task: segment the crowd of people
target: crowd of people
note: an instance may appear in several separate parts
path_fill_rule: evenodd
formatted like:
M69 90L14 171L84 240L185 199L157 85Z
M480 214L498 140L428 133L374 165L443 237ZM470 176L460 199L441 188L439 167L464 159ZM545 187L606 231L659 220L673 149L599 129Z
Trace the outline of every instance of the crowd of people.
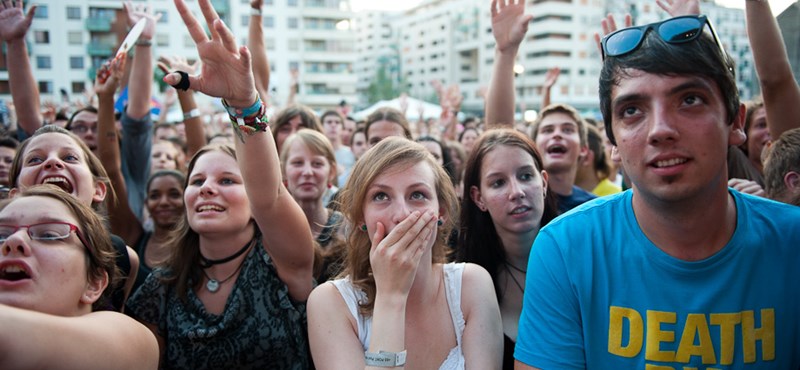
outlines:
M197 0L201 17L183 0L173 1L197 50L197 61L153 53L152 40L159 16L143 4L124 3L127 24L146 23L132 54L122 53L99 68L91 97L80 104L57 107L41 103L25 42L36 6L0 0L0 39L5 46L12 98L12 122L0 140L0 183L7 198L0 207L0 368L326 369L363 368L455 369L800 368L800 301L792 294L800 279L800 94L768 1L746 0L747 27L762 93L757 101L740 103L732 60L696 0L656 0L672 18L651 24L618 28L612 15L603 20L596 42L602 56L599 94L601 122L549 97L561 71L555 66L547 74L541 111L533 123L515 122L514 63L533 17L522 0L491 0L491 25L496 44L492 78L485 95L485 117L459 120L460 88L434 83L443 112L439 120L410 119L408 109L381 108L357 122L345 107L318 113L290 97L284 106L274 106L269 95L269 66L261 23L262 0L252 0L247 45L241 45L207 0ZM150 115L154 68L161 68L170 87L162 93L165 108L177 103L184 116L179 123ZM220 100L224 111L208 112L195 101L200 94Z

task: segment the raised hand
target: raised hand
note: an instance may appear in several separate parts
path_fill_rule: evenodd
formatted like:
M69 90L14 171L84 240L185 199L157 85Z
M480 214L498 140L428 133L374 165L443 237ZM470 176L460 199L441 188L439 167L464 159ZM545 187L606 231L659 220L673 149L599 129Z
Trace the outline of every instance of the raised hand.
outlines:
M596 32L594 35L595 42L599 52L602 56L602 49L601 38L617 30L616 20L614 18L612 14L608 14L605 18L601 20L601 26L602 34ZM630 14L626 14L624 18L624 24L626 28L632 26L632 17Z
M94 86L94 90L97 95L113 95L116 91L123 76L127 59L127 55L123 53L122 57L113 58L105 62L97 71L97 78Z
M378 295L387 295L398 294L407 296L411 288L421 257L430 243L431 239L435 237L436 215L432 212L421 213L417 211L410 214L391 231L386 236L386 228L382 223L378 222L372 238L372 247L370 253L370 261Z
M18 0L13 3L9 0L0 1L0 41L7 41L24 38L27 31L30 28L36 7L34 4L29 8L27 13L23 13L23 0Z
M744 193L762 197L766 197L766 193L764 189L757 182L745 179L739 179L735 178L733 179L729 179L728 186L742 193Z
M256 100L256 92L253 74L251 68L251 57L247 48L238 46L232 33L225 25L211 5L209 0L198 0L203 15L209 27L211 38L208 37L200 24L188 8L184 0L175 0L175 4L190 34L196 45L199 56L203 64L199 75L189 76L190 88L210 96L224 98L232 107L248 107ZM164 77L164 81L173 85L179 83L181 76L176 73L171 73Z
M548 69L543 82L543 87L548 89L552 87L557 81L558 78L560 74L560 68L558 67L553 67L549 69Z
M686 15L696 15L700 14L700 6L698 0L655 0L658 6L669 14L674 17Z
M155 26L157 21L161 18L161 14L154 14L151 8L144 4L132 4L129 0L123 4L123 9L127 16L128 24L131 27L141 19L148 19L140 37L149 40L153 38L155 33Z
M491 6L492 24L492 30L496 43L497 49L501 52L512 50L516 52L528 29L528 26L533 16L524 14L525 8L525 0L492 0Z

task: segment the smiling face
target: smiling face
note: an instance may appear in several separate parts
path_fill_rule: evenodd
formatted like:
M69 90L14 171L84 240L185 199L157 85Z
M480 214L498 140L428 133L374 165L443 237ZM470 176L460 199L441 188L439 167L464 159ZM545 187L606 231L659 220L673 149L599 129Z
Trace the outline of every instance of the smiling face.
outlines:
M537 127L537 132L535 140L538 150L543 156L544 169L550 173L562 173L576 170L580 154L582 150L580 140L579 126L570 115L562 112L552 112L543 118Z
M522 148L506 145L500 145L488 152L482 160L480 175L480 187L472 186L470 190L471 198L481 211L488 212L501 239L506 239L504 234L520 234L538 232L544 210L544 200L546 189L546 174L536 168L536 164L532 156Z
M73 231L64 240L30 240L27 228L20 228L2 243L0 257L0 303L16 307L62 316L75 316L90 310L92 301L88 301L84 295L90 292L87 270L87 250ZM57 221L81 225L65 204L50 198L33 196L15 199L0 212L0 224L17 226Z
M236 160L229 155L218 150L213 150L203 154L197 158L189 176L188 185L184 192L184 199L186 207L187 216L191 229L200 234L238 231L246 227L251 218L250 204L245 191L241 174Z
M328 160L324 155L314 152L304 143L300 139L291 141L284 167L288 190L295 200L302 201L322 202L322 198L330 183L336 174Z
M146 199L145 204L153 220L154 224L160 227L168 228L177 224L184 211L183 190L181 182L176 177L168 175L162 175L151 180Z
M63 134L55 133L42 133L31 138L21 155L21 167L16 187L23 189L34 185L48 183L59 187L71 194L87 205L102 202L105 197L105 186L101 181L96 181L87 163L86 154L72 138Z
M739 114L732 125L727 124L726 113L719 87L709 79L695 76L661 76L628 69L626 75L612 91L611 100L612 127L624 168L638 194L649 200L672 201L685 200L700 201L715 191L724 191L727 187L727 145L740 145L744 139L742 132L743 114Z
M422 215L430 211L443 217L437 196L435 184L435 176L430 164L425 162L419 162L410 166L398 166L388 169L378 176L374 180L368 187L363 205L364 220L367 227L367 233L371 238L374 234L378 223L384 224L387 235L401 222L414 212L419 211ZM435 235L430 239L429 250L436 239Z

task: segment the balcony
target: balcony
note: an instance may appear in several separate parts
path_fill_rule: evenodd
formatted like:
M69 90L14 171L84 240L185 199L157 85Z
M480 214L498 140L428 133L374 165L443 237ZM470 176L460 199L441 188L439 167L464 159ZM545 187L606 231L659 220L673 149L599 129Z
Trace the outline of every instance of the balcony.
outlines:
M91 56L95 56L104 57L111 56L113 53L113 47L106 43L96 42L92 42L87 45L87 54Z
M96 79L97 67L92 66L87 69L87 76L90 81L94 81Z
M91 32L110 32L113 20L112 18L104 17L91 17L86 19L85 24L87 30Z

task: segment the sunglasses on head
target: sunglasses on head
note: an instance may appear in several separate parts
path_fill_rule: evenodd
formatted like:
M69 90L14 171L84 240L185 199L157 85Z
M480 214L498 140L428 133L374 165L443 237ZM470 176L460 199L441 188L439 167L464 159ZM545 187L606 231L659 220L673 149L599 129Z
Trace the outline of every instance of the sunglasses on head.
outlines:
M604 37L601 42L602 48L602 58L621 56L635 51L642 43L648 31L655 30L657 35L666 42L672 44L680 44L689 42L697 39L703 32L704 25L708 25L709 30L719 48L724 54L724 50L720 41L710 21L705 15L690 15L676 17L658 22L640 26L626 28L618 30Z

